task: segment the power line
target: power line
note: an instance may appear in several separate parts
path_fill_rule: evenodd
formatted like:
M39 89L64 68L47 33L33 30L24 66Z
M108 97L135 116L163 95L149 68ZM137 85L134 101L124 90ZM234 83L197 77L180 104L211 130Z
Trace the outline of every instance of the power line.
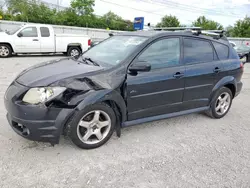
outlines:
M106 3L115 5L120 7L125 8L131 9L143 12L150 14L161 16L162 16L162 17L166 15L158 13L151 12L153 11L148 11L140 9L139 9L132 7L123 5L108 1L104 0L99 0ZM186 18L186 21L193 22L191 20L187 20Z
M192 6L184 4L178 3L172 1L166 0L155 0L154 3L151 2L147 0L140 0L138 1L144 2L150 4L157 4L163 6L172 8L186 11L194 13L195 11L202 12L203 12L209 15L213 15L228 16L236 18L242 18L242 15L236 14L226 14L220 11L208 9Z

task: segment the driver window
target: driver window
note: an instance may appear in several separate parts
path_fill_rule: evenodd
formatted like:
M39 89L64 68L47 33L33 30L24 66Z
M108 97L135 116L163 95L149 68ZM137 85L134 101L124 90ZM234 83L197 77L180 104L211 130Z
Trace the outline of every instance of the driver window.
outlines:
M150 64L151 64L151 69L155 69L169 67L178 65L180 61L180 42L179 38L169 38L165 39L162 39L150 45L138 58L138 60L143 62L145 61Z
M28 28L24 28L20 33L22 34L22 37L38 37L37 30L37 28L35 27L26 27Z

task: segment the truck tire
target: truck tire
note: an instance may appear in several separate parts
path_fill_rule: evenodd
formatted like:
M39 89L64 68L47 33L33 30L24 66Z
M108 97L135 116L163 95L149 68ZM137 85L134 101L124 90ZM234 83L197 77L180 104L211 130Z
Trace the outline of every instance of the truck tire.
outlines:
M11 47L9 46L11 45L5 44L0 44L0 58L4 58L11 57L12 56L12 52L13 52Z
M80 47L74 46L73 47L69 47L67 53L68 56L72 56L71 57L76 59L77 58L81 55L81 51Z

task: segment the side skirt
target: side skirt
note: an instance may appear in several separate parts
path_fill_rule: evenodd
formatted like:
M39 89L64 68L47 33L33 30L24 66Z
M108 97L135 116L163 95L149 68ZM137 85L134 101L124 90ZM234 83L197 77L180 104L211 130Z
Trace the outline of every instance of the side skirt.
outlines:
M194 113L205 111L209 109L209 106L207 106L205 107L197 108L189 110L188 110L177 112L166 114L160 115L149 117L138 119L130 121L125 121L127 122L122 123L122 127L126 127L138 124L142 124L142 123L154 121L168 118L184 115Z

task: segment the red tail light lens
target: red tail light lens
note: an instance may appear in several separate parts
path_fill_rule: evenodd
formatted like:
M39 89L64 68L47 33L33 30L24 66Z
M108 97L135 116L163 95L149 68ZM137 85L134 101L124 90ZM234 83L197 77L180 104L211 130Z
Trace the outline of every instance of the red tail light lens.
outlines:
M91 39L89 39L88 42L88 46L91 46Z
M240 66L240 68L244 68L244 65L241 61Z

